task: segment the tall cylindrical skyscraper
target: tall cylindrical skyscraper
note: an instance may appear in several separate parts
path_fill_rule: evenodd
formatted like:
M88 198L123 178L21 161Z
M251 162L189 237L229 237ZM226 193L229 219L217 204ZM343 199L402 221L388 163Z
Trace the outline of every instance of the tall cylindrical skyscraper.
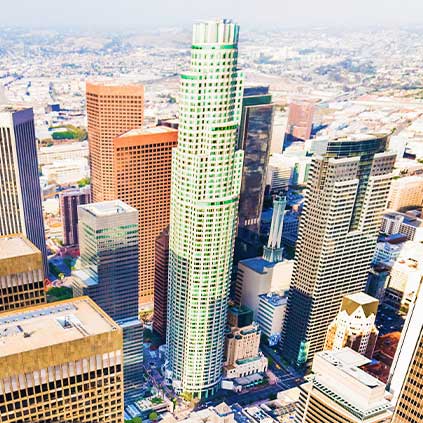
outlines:
M180 392L186 392L197 398L209 396L218 388L221 378L227 305L243 160L243 152L237 149L237 135L240 123L243 82L243 75L237 68L239 26L230 21L219 20L194 24L191 57L191 71L181 76L180 116L178 147L173 151L172 171L169 268L168 323L167 335L168 351L168 368L171 372L174 388Z

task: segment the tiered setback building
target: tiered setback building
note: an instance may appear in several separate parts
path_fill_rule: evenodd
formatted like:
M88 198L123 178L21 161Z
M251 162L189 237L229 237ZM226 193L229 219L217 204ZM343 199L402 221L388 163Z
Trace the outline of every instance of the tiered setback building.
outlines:
M41 188L39 181L36 140L35 135L33 110L29 108L6 106L0 106L0 236L19 233L23 234L41 251L43 258L44 274L48 275L47 255L42 208Z
M309 382L300 386L301 392L294 423L389 423L393 412L389 410L391 404L386 398L385 385L360 368L371 361L347 347L337 352L326 351L317 353L314 358L312 370L314 374Z
M139 302L140 308L151 309L153 304L155 266L154 262L155 240L169 224L170 214L170 190L172 149L177 146L178 130L162 126L150 128L132 130L113 140L113 196L138 210L139 214L139 243L141 247L139 253Z
M172 168L169 268L168 327L167 336L169 369L176 390L189 393L196 397L207 397L218 389L222 374L224 340L233 250L243 163L243 152L237 149L237 135L240 122L243 87L243 76L237 68L239 26L230 21L219 20L194 24L191 57L191 72L181 75L181 87L178 147L173 151Z
M343 298L340 310L334 321L330 324L326 338L324 350L339 350L345 347L349 347L354 350L367 357L372 358L379 331L375 325L375 320L379 302L378 300L364 293L357 293L348 295Z
M316 146L318 150L312 161L308 183L308 189L300 222L299 239L296 251L294 268L282 338L282 348L285 358L300 365L312 359L314 354L323 349L327 330L329 325L337 315L343 296L352 293L364 291L379 231L382 214L386 207L395 155L386 151L387 138L383 136L366 136L362 135L353 138L322 141Z
M239 204L239 226L243 227L254 232L259 232L260 220L266 184L266 174L270 151L270 145L272 137L273 112L274 108L271 95L269 93L269 87L249 87L244 89L241 124L239 134L239 148L244 151L244 160L241 189Z
M86 96L90 158L91 183L93 199L94 202L117 199L113 189L113 140L118 136L132 129L142 126L144 122L144 87L140 85L120 85L114 82L86 82Z
M91 202L91 190L89 186L78 189L68 190L61 193L60 196L60 211L62 220L63 232L63 244L66 246L78 246L79 242L78 233L78 214L77 209L79 205L87 204Z
M10 423L20 423L26 421L67 421L115 423L123 423L122 331L116 323L109 317L89 298L85 297L52 304L36 306L0 314L0 412L1 420Z
M228 331L225 342L225 351L224 376L229 379L243 377L257 373L262 373L266 371L268 366L268 361L259 350L261 332L257 324L253 322L252 324L242 327L228 327Z
M0 312L3 312L33 305L45 303L46 299L44 288L43 267L42 254L27 238L22 235L0 236Z

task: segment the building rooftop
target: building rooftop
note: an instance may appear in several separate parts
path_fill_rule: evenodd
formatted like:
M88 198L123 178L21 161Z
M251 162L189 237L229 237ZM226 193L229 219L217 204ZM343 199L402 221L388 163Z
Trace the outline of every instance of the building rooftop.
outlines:
M165 126L156 126L154 127L147 127L149 128L142 127L133 129L121 135L119 138L132 137L130 136L148 135L158 134L169 133L173 133L177 132L177 130L173 128Z
M337 351L325 351L317 353L318 356L333 366L336 367L346 374L358 381L363 385L370 387L385 386L379 380L359 368L370 363L369 359L355 351L349 348L344 348Z
M258 273L262 273L262 274L267 272L267 269L273 268L276 264L277 263L270 262L266 260L261 257L254 257L256 258L245 259L240 261L242 264Z
M23 105L15 104L0 104L0 113L12 113L22 111L29 109L31 108L27 106L22 104Z
M18 311L2 313L0 317L0 358L16 354L47 347L117 330L117 324L108 316L88 297L79 297L74 299L51 304L29 307Z
M342 301L341 310L345 311L349 314L352 314L358 307L362 307L366 317L370 316L372 314L376 315L378 309L379 301L375 298L368 295L362 292L346 295Z
M287 296L282 296L276 293L266 293L268 294L263 294L259 295L259 298L265 301L275 307L283 306L283 305L287 304L287 300L288 300Z
M112 216L117 214L128 213L136 212L136 209L128 205L120 200L114 200L110 201L106 201L79 206L79 208L87 211L93 215L97 217Z
M0 276L32 270L35 270L42 267L42 259L40 250L33 245L26 237L21 234L13 234L15 235L0 236Z
M415 214L410 213L412 212L404 213L392 211L387 212L389 213L385 213L384 217L393 219L397 218L401 218L403 219L403 223L417 228L423 226L423 219L422 219L418 216Z

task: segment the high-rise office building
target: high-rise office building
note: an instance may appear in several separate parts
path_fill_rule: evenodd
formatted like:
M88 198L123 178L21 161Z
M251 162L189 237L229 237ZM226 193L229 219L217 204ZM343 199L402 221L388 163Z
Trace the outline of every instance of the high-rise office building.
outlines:
M177 144L178 130L162 126L143 129L134 129L113 140L113 187L114 197L119 199L138 210L140 243L139 260L139 305L141 309L145 308L149 309L153 308L154 277L155 268L154 261L155 240L169 224L170 214L170 190L172 150Z
M329 326L326 338L324 350L339 350L345 347L348 347L371 359L373 354L379 332L375 324L376 315L379 302L378 300L364 293L360 292L345 296L342 300L340 310L334 321Z
M269 87L249 87L244 89L241 122L239 133L239 149L244 150L244 160L238 217L239 221L239 225L255 232L259 232L260 226L260 220L266 184L266 171L269 158L271 137L272 139L273 107L271 95L269 93Z
M423 326L420 327L420 332L415 340L414 348L411 352L412 354L412 358L408 365L407 371L400 391L393 418L391 423L419 423L423 421L423 397L422 393L423 385Z
M364 290L378 235L382 214L386 206L395 154L386 151L387 137L360 136L321 142L312 162L303 212L300 221L299 238L296 251L294 268L281 344L284 357L290 361L300 365L312 359L314 354L323 349L327 328L338 312L343 296Z
M409 208L421 208L423 205L423 176L419 175L410 176L394 179L391 186L388 202L388 208L397 211Z
M362 366L369 364L370 360L349 348L345 348L338 351L325 351L317 353L314 358L312 370L314 374L310 377L308 382L300 386L300 396L294 422L299 423L387 423L391 421L392 412L390 410L391 405L387 398L384 384L363 370Z
M1 344L0 355L0 411L1 421L10 423L67 421L86 422L123 423L122 331L114 321L89 298L84 297L52 304L34 306L1 314L0 321Z
M124 369L124 378L125 398L130 398L136 394L141 379L142 369L142 325L138 318L138 250L139 246L138 223L138 211L119 200L87 204L78 207L80 253L81 253L79 268L74 274L73 290L75 296L87 295L91 298L123 328Z
M415 297L410 305L406 320L402 331L401 336L390 371L388 386L393 396L393 403L397 405L394 421L395 423L412 422L421 422L423 405L421 391L423 381L422 366L423 348L422 344L423 328L423 279L422 279Z
M88 123L88 131L90 155L91 187L94 202L116 199L113 190L113 140L118 136L132 129L140 127L144 121L144 87L140 85L120 85L115 82L86 82L86 104Z
M0 236L19 233L24 234L41 252L43 256L44 274L48 275L47 257L42 206L41 189L39 179L36 140L35 135L33 110L29 108L1 105L0 110Z
M79 205L87 204L91 202L91 191L89 186L87 186L82 188L69 190L60 193L60 211L62 220L63 234L63 245L68 246L78 246L79 242L78 233L78 214L77 209Z
M169 230L167 227L156 240L155 247L155 264L154 287L154 310L153 329L164 339L166 338L167 318L168 279L169 259Z
M292 102L289 106L288 120L286 132L286 136L292 140L300 140L304 141L309 139L311 135L313 120L314 111L315 107L313 104L304 102Z
M176 390L189 393L194 397L206 397L216 391L220 384L222 373L224 339L234 240L237 221L238 201L242 176L243 152L237 148L237 137L241 114L243 75L237 68L239 26L227 19L194 24L191 57L191 72L181 75L181 87L178 147L173 151L172 164L171 209L169 248L169 280L167 340L168 348L168 368Z
M46 302L46 298L44 288L43 267L42 254L27 238L21 235L0 236L0 312L3 312Z

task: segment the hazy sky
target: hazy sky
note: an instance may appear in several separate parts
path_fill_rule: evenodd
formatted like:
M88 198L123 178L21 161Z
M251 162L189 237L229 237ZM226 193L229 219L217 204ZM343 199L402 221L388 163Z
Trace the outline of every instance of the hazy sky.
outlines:
M214 17L228 17L236 19L241 25L267 28L264 25L281 26L302 26L306 24L321 25L334 24L345 26L361 24L390 24L423 24L423 0L0 0L0 25L6 25L46 27L53 25L103 27L148 27L190 24L193 20Z

